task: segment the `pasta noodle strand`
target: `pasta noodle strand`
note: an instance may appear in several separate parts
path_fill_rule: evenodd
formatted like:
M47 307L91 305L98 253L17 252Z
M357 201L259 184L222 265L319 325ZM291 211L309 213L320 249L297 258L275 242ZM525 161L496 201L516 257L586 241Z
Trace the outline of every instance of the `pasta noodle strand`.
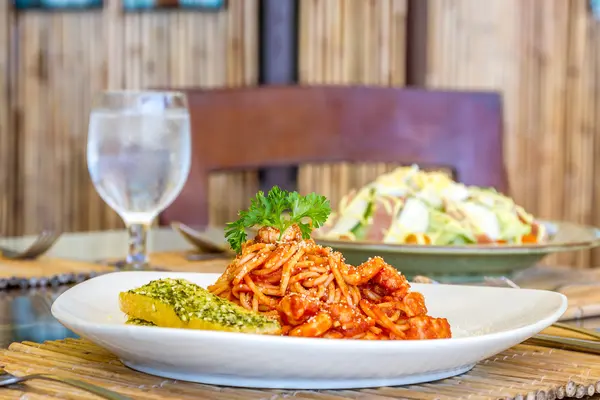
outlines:
M287 239L278 242L273 239L280 237L270 227L268 233L259 231L255 239L247 241L242 247L242 251L230 265L216 283L208 288L211 293L226 298L247 309L277 318L281 324L283 335L327 338L332 339L377 340L430 339L451 337L451 330L447 320L428 316L424 298L421 294L409 291L410 286L405 277L377 256L356 267L346 264L340 253L318 245L312 239L304 240L297 225L292 225L282 236Z

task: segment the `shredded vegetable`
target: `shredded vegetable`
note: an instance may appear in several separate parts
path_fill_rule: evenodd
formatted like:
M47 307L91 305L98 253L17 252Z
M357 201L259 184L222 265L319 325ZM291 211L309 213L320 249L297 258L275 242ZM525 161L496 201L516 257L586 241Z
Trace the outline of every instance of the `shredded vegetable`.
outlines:
M547 233L544 226L511 199L491 188L469 186L456 182L443 172L427 172L415 165L408 167L402 167L381 176L356 192L345 196L338 210L316 234L326 238L403 244L444 245L492 244L509 244L538 243L547 240Z

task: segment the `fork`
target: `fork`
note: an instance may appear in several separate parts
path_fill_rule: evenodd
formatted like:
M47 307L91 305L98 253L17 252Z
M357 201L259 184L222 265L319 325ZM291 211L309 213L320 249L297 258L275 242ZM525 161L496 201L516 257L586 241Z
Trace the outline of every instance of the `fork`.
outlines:
M170 227L181 234L185 240L201 251L206 254L231 254L231 251L225 243L222 244L213 242L202 236L202 234L194 229L180 222L173 222Z
M0 256L7 259L17 260L34 259L48 251L58 239L62 235L53 231L44 230L28 248L22 251L17 251L1 247L0 248Z
M52 381L66 384L67 385L78 388L101 397L108 400L131 400L131 398L101 387L89 383L74 379L54 375L42 374L33 374L20 377L11 374L0 368L0 387L3 387L23 382L28 380L37 379Z

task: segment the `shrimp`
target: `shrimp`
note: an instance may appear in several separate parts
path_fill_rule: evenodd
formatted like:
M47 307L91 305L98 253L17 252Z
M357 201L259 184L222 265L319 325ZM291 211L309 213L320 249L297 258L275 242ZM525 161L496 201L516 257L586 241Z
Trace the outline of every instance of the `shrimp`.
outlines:
M418 292L411 292L406 295L403 299L404 307L404 311L409 318L428 314L427 313L424 296Z
M298 242L302 241L302 233L299 227L295 224L293 224L284 231L281 235L280 231L276 228L268 226L260 228L256 236L255 241L258 243L269 243L274 244L280 242Z
M364 316L354 307L341 303L336 303L329 305L328 310L333 322L333 327L344 334L347 337L353 337L365 332L375 325L375 321L370 318Z
M415 340L426 339L432 339L451 338L451 328L446 318L435 318L423 315L408 319L408 321L410 328L405 331L406 338Z
M341 333L337 331L333 330L329 330L322 336L323 338L332 339L344 339L344 335Z
M268 226L266 226L259 229L255 238L255 241L259 243L276 243L279 239L280 233L278 229Z
M398 299L403 299L408 292L410 286L406 278L391 266L386 264L385 264L378 274L373 277L372 282L384 289L385 289L386 293Z
M333 320L329 314L325 312L321 312L313 317L303 324L296 327L289 332L289 336L313 337L317 337L321 336L325 333L331 328L333 324Z
M318 312L320 308L318 300L313 298L293 293L283 297L279 304L279 309L282 320L286 321L292 325L298 325L303 323Z
M345 282L348 284L356 286L364 284L368 282L382 270L387 265L381 257L373 257L357 267L350 266L344 263L345 262L340 263L340 271Z

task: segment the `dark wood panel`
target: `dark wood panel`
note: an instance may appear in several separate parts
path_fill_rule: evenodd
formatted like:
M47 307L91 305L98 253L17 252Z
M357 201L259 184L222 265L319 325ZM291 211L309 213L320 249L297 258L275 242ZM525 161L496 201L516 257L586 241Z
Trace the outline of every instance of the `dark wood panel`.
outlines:
M496 187L504 191L507 187L502 154L502 109L500 97L493 93L439 92L422 90L360 87L268 87L222 90L186 90L192 118L193 154L191 173L187 183L178 199L162 216L164 222L175 220L196 224L208 223L207 185L209 173L213 171L296 165L319 162L346 162L420 163L426 165L450 166L456 171L458 179L468 184Z

